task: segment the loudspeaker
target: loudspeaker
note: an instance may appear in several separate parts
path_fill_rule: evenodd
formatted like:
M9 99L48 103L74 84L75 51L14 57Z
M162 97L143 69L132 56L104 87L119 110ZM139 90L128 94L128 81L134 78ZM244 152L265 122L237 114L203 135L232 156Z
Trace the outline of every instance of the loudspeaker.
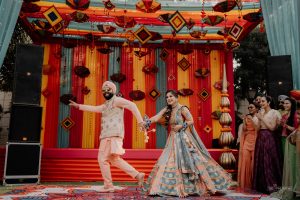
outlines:
M43 60L43 51L44 51L42 46L32 45L22 45L17 46L16 58L14 74L13 94L12 101L14 103L33 104L40 105L41 83L42 70Z
M269 56L267 60L267 89L268 95L270 95L276 102L279 95L285 95L289 96L289 93L293 88L292 70L291 57L290 55L285 55L283 56Z
M41 123L42 115L42 107L33 105L15 104L12 105L11 113L9 131L8 141L11 142L40 142Z
M3 185L10 184L14 184L35 183L39 183L40 179L41 152L41 143L7 143L6 148L6 153L4 170Z

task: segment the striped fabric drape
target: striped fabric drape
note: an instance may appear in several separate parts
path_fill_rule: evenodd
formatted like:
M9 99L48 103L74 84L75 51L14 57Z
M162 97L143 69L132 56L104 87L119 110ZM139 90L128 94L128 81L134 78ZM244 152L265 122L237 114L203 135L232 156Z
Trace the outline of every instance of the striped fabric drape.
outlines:
M50 64L55 69L51 74L42 76L42 89L51 91L50 96L41 96L41 105L44 109L42 123L42 141L45 147L72 148L98 148L99 144L101 114L88 112L83 112L65 105L59 102L59 97L64 94L71 93L77 98L77 102L84 104L98 105L104 102L101 90L101 85L105 80L109 80L111 75L121 72L126 75L126 80L121 83L116 83L117 89L125 98L130 100L129 93L134 90L140 90L146 93L145 99L135 102L143 117L146 113L150 118L166 106L165 93L167 89L178 89L188 88L193 90L194 94L190 96L179 96L180 103L189 107L194 119L196 129L204 143L209 149L212 145L212 139L219 137L221 127L218 121L211 118L211 113L219 109L221 91L215 88L214 84L222 79L222 69L224 62L227 67L227 77L231 85L228 90L232 104L231 108L233 112L233 80L232 53L219 50L212 50L209 54L205 54L202 49L192 47L194 51L189 55L182 55L173 48L167 48L169 55L164 62L160 57L163 48L146 48L110 47L113 53L103 54L97 51L101 46L92 48L85 45L79 45L72 49L66 49L57 44L44 44L44 64ZM129 111L125 110L124 118L125 128L124 148L144 149L163 148L166 142L167 134L166 128L157 124L150 127L156 129L156 133L149 133L150 138L148 143L144 143L144 135L139 130L136 120ZM78 77L74 72L75 66L84 66L88 68L91 74L85 78ZM62 120L69 116L76 124L69 130L64 129L61 125ZM211 71L207 77L196 78L194 72L200 68L207 68ZM188 69L182 70L177 64L184 57L191 65ZM145 65L158 67L158 73L146 73L142 70ZM155 100L148 94L154 89L162 94ZM204 88L209 95L207 99L200 98L200 93ZM137 57L133 51L149 52L145 56ZM84 86L91 91L87 94L82 94Z

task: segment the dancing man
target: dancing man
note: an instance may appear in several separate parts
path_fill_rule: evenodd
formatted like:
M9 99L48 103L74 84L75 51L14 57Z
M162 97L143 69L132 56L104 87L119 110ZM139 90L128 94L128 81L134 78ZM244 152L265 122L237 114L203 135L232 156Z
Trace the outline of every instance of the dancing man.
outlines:
M125 108L131 111L138 121L139 127L143 129L143 120L141 115L136 105L132 102L123 98L116 96L116 86L113 82L105 81L102 86L102 94L106 100L104 104L96 106L79 104L71 100L69 105L83 111L88 111L93 112L102 113L100 143L98 155L98 161L104 182L103 188L101 188L101 192L114 192L117 188L113 186L110 168L110 163L114 166L119 168L128 174L133 178L137 179L139 186L142 186L143 184L145 174L139 172L133 167L119 156L122 155L126 152L123 148L124 128L124 108Z

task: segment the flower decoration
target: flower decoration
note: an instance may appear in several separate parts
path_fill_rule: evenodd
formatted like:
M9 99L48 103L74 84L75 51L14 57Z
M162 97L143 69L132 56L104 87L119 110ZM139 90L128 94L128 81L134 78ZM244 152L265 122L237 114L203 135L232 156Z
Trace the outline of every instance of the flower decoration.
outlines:
M71 94L65 94L61 96L60 97L60 102L66 105L69 105L70 101L68 100L71 100L75 102L77 101L77 98Z
M134 100L137 101L141 100L145 98L145 93L143 91L139 90L134 90L129 93L129 97Z
M110 79L115 82L121 83L126 80L126 75L120 72L118 73L116 73L110 76Z
M88 77L90 73L89 69L84 66L76 66L74 70L75 74L82 78Z

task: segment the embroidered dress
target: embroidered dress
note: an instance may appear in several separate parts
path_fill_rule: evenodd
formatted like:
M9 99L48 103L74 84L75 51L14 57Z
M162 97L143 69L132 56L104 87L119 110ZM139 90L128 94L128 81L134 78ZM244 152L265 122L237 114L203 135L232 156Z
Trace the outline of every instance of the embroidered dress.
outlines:
M226 190L231 185L231 176L220 166L217 163L210 155L198 135L193 125L185 130L180 130L179 132L175 132L172 127L178 124L183 124L184 120L180 110L184 107L180 107L171 114L170 122L171 130L166 145L160 157L155 165L146 182L143 190L149 195L158 195L162 196L169 195L183 197L190 195L197 195L212 194L219 190Z

